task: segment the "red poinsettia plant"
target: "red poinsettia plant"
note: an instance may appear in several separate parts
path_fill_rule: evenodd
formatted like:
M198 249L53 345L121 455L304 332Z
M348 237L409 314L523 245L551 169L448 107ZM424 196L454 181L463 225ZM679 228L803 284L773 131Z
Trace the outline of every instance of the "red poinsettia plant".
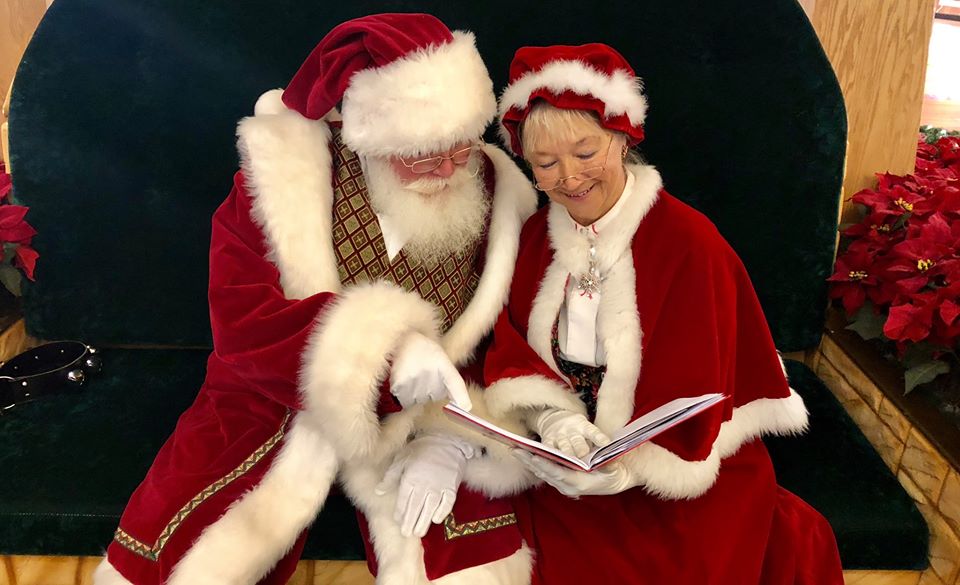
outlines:
M893 355L905 366L905 392L958 367L958 340L960 336L960 136L922 132L919 139L914 175L878 174L878 187L860 191L851 198L861 208L863 220L853 225L841 226L841 252L837 257L834 274L827 280L831 282L830 296L839 300L851 323L848 327L867 339L885 340L895 348Z
M0 241L3 247L3 257L0 263L0 282L15 295L20 296L21 273L33 281L38 254L30 245L36 230L26 222L25 217L29 207L13 204L11 200L12 183L10 175L6 173L5 165L0 161Z

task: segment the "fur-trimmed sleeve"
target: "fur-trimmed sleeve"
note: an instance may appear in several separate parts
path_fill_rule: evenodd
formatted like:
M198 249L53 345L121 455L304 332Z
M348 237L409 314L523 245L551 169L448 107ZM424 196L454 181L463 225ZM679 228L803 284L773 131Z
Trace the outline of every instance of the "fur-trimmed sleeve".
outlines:
M576 412L586 413L585 405L571 390L567 382L552 370L531 347L518 329L509 306L502 311L494 328L493 341L486 355L484 370L484 380L487 385L485 396L486 404L495 417L513 418L525 409L560 408Z
M210 254L209 300L211 324L216 355L225 367L223 374L245 382L250 387L291 408L297 408L301 405L297 387L302 353L317 316L337 295L323 292L301 299L287 299L282 291L277 268L267 260L262 231L251 221L250 200L245 190L243 175L237 172L232 191L213 216Z

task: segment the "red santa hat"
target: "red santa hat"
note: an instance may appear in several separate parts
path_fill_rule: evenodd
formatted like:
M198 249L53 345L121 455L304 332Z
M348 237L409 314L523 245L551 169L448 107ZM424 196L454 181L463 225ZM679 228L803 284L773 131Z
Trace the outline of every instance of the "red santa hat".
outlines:
M648 106L640 82L624 57L610 46L599 43L578 46L523 47L517 50L510 67L508 85L501 97L499 106L500 132L506 145L518 155L522 155L519 128L538 98L557 108L591 111L597 113L601 125L610 130L625 133L632 147L644 138L643 124Z
M462 142L476 140L496 115L496 101L490 77L476 48L473 33L450 30L437 18L426 14L376 14L348 21L337 26L324 37L311 53L283 92L282 101L288 107L311 119L319 119L342 102L342 137L346 145L359 154L376 156L415 155L444 150Z

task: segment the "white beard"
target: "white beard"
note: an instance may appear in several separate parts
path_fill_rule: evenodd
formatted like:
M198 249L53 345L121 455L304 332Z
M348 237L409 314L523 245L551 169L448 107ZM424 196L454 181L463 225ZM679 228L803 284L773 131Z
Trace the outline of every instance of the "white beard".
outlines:
M364 161L365 176L371 203L377 214L390 218L390 223L408 238L403 248L408 258L430 265L453 254L464 254L480 238L486 227L486 219L490 205L483 188L482 175L471 177L468 168L458 168L449 178L443 179L432 175L404 185L386 161L371 157Z

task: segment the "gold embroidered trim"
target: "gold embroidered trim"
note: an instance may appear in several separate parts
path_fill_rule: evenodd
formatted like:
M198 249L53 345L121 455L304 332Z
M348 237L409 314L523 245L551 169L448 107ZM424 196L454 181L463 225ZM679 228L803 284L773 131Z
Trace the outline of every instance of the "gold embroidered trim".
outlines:
M283 438L291 414L288 410L281 424L279 431L271 437L236 468L228 474L211 484L193 498L179 510L166 526L153 546L148 545L134 538L118 527L114 535L114 540L120 545L134 553L153 561L156 561L163 548L184 520L202 503L247 472L268 454Z
M517 520L514 513L458 524L455 519L452 513L444 520L445 540L451 540L462 537L481 533L503 527L516 524Z
M120 545L137 554L156 562L157 558L156 554L151 548L132 537L118 527L115 532L114 538Z

